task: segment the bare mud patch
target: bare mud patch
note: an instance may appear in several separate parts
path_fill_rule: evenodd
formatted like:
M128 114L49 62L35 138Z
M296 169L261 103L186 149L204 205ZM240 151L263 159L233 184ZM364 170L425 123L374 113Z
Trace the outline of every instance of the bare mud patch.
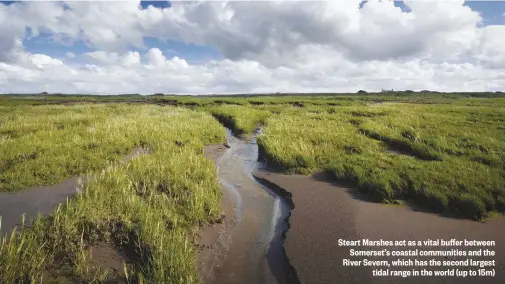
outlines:
M124 270L124 264L128 262L127 256L123 253L115 249L108 245L100 243L93 246L88 249L88 252L91 257L90 261L97 266L103 269L108 269L112 270L114 274L121 277L125 277Z
M414 277L403 279L387 277L372 277L371 268L357 267L351 268L342 266L342 258L348 258L349 250L338 246L338 239L355 240L367 239L376 240L412 240L441 239L496 240L495 252L505 251L505 217L498 216L482 222L444 217L437 214L416 211L408 206L386 206L380 203L367 202L357 197L355 189L332 182L323 174L311 176L287 175L260 170L255 173L256 177L267 180L290 193L294 205L289 222L290 226L284 244L287 256L301 283L427 283L425 278ZM481 279L487 283L505 283L505 254L496 254L496 277ZM475 283L476 279L466 278L442 278L430 278L430 283Z

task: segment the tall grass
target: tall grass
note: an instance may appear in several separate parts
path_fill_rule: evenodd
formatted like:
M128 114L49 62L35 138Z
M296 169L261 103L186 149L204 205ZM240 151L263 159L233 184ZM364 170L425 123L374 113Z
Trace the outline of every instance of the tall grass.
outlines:
M213 163L203 157L203 145L211 143L223 142L225 133L221 126L208 114L181 109L149 106L96 106L97 117L108 111L115 112L117 116L110 116L93 125L100 138L111 136L118 140L114 146L127 148L140 143L151 149L151 154L136 158L128 163L114 163L90 180L76 197L61 205L50 217L36 219L32 225L8 236L2 237L0 248L0 283L28 282L38 283L52 274L62 278L69 277L79 282L99 282L113 278L134 283L197 283L194 249L190 242L191 233L197 226L219 219L221 193ZM93 258L92 247L98 244L106 244L125 254L124 272L115 272L106 267L97 267ZM78 106L69 108L59 107L45 107L48 113L55 111L57 116L82 109L92 117L94 108ZM98 139L93 134L73 141ZM42 116L45 112L40 108L26 110L37 112ZM60 152L62 160L72 157Z

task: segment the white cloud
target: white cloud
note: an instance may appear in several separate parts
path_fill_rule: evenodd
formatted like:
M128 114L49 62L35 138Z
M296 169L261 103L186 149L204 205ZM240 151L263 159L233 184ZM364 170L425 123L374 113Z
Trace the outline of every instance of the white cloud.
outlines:
M480 39L478 49L477 47L474 56L484 65L491 68L501 69L505 69L505 37L503 36L505 33L505 26L488 26L484 28L480 31Z
M369 1L359 10L360 0L325 2L266 1L254 2L174 2L171 9L140 8L138 1L116 2L26 2L0 6L0 91L9 92L50 90L57 92L124 93L180 92L184 93L261 92L291 91L318 92L394 89L429 89L451 91L505 90L505 31L505 25L481 27L482 17L465 5L463 1L403 1L410 11L405 13L391 1ZM71 62L76 56L71 52L67 53L65 63L43 54L32 54L23 50L22 39L41 34L50 34L54 40L69 43L82 41L94 50L81 57L85 62ZM215 47L225 59L198 64L189 64L184 58L184 52L178 52L176 57L157 48L144 49L144 36Z
M400 62L369 61L357 63L342 58L328 59L335 64L318 65L302 67L281 67L270 68L255 61L247 60L234 61L230 60L212 61L202 65L192 65L177 57L166 59L164 64L154 64L148 60L140 62L140 54L132 52L117 55L118 64L100 64L68 65L44 55L34 54L29 56L38 68L0 63L0 90L4 92L39 92L43 91L56 92L117 94L122 93L147 93L166 92L202 94L207 93L275 92L354 92L360 89L374 90L389 89L411 89L416 90L429 89L443 91L478 91L503 89L505 85L505 70L486 69L482 66L468 63L432 63L417 59ZM149 59L149 51L141 56ZM344 68L335 68L341 64Z
M121 57L121 63L122 65L127 67L140 64L140 55L139 53L135 51L135 52L130 51L125 54L125 55Z
M165 63L166 58L165 57L162 53L160 49L156 48L153 48L148 51L147 56L149 64L156 66L163 66Z
M66 52L65 55L66 58L72 59L76 57L76 55L72 52Z
M48 66L53 66L62 65L63 63L61 60L52 58L49 56L42 54L32 54L34 55L30 55L30 59L33 64L37 67L42 69Z
M110 53L103 51L96 51L92 52L89 52L84 55L98 62L103 63L113 64L117 62L119 58L118 54L114 52Z

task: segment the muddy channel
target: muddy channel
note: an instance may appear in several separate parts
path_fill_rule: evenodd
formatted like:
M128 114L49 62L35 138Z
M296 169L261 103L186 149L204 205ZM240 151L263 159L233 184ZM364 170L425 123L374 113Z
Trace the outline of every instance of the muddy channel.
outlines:
M263 164L258 161L258 149L255 138L245 139L236 138L228 129L227 143L228 149L221 149L224 153L215 160L221 184L225 194L224 211L228 210L226 228L221 228L221 234L216 233L214 244L210 246L211 252L203 252L205 261L200 260L200 270L204 283L238 283L242 284L271 283L298 283L296 276L287 259L283 247L283 235L287 231L288 219L291 209L290 204L267 187L261 184L253 177L253 173L259 169L263 168ZM213 263L208 258L210 254L215 255L221 254L221 259L213 259Z

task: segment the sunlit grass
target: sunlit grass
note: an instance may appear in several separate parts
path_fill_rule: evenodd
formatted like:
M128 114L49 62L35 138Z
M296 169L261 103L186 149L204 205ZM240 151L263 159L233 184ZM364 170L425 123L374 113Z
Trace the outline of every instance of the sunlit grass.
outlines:
M19 228L10 235L1 237L0 252L0 283L39 283L48 278L48 272L89 283L101 282L120 273L130 283L196 283L195 250L189 240L193 229L219 218L221 194L214 165L202 155L204 145L224 142L225 132L212 115L239 134L249 134L259 125L265 126L258 138L260 154L270 164L290 173L310 174L319 171L327 171L380 201L393 203L400 199L408 199L429 210L452 213L469 218L480 219L496 212L505 212L505 99L474 98L460 99L446 95L437 97L407 96L324 97L188 98L156 97L157 101L172 100L197 110L141 105L18 106L6 104L0 107L0 191L17 191L33 185L53 184L71 176L92 173L93 177L79 194L57 208L52 216L35 220L30 227ZM116 273L105 267L94 267L92 246L103 243L128 254L122 270ZM118 163L136 147L148 148L151 153L126 162ZM73 100L108 101L116 98L77 97ZM374 104L378 100L413 102L424 104L390 103ZM50 97L57 102L67 97Z
M343 107L331 112L315 113L301 110L295 114L287 113L270 118L263 134L258 137L258 143L264 155L269 162L290 172L307 174L323 170L332 172L336 178L353 183L357 188L383 202L391 202L397 199L411 199L427 209L439 212L450 212L470 218L481 219L491 211L505 211L505 135L494 121L505 118L505 110L493 108L433 105L427 106L400 104L383 104L364 107Z

